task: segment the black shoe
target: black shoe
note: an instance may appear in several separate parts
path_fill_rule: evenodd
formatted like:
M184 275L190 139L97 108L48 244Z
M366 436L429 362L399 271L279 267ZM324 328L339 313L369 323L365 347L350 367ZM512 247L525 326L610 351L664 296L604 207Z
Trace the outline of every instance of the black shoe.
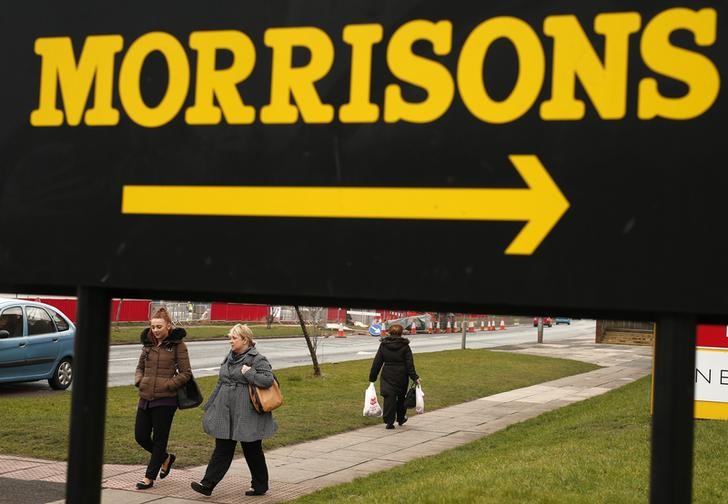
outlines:
M204 495L209 496L210 496L213 490L213 488L200 483L194 482L191 483L191 488L195 491Z
M386 429L395 429L395 426L392 424L387 424L386 427Z
M168 455L169 461L166 471L163 467L160 471L160 479L164 479L171 471L173 465L176 459L176 457L173 453Z
M154 483L154 480L149 480L149 483L145 483L145 481L143 480L137 483L136 484L136 488L140 490L144 490L148 489L152 487Z
M248 496L256 496L265 495L266 492L264 491L259 491L252 488L246 491L245 490L245 495Z
M401 426L405 424L408 420L408 417L406 416L400 421L398 421L398 424Z

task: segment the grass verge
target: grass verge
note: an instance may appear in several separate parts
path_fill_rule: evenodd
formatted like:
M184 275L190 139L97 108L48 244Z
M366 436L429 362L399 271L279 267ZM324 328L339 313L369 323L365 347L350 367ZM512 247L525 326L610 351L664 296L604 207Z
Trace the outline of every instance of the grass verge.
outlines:
M610 393L542 415L477 441L436 456L415 460L400 467L355 480L351 483L328 488L294 501L299 504L323 503L408 502L436 503L451 502L514 504L519 503L643 503L648 501L649 488L650 432L651 419L649 412L650 378L648 377ZM724 482L728 468L728 423L716 421L696 421L694 502L709 504L728 501L728 485Z
M209 325L179 326L185 328L187 335L185 339L186 342L192 341L226 339L229 329L235 324L231 323L226 325ZM264 325L248 325L254 331L255 339L263 339L287 337L302 337L302 332L299 325L274 325L269 329ZM110 331L110 341L111 345L130 344L136 344L140 342L140 332L149 325L121 325L112 327ZM334 331L314 329L319 331L319 336L326 334L333 334ZM313 327L308 331L313 338Z
M274 415L279 425L278 434L264 443L267 449L322 437L379 423L381 419L361 416L363 397L371 361L366 360L323 365L323 378L312 378L310 366L277 370L286 403ZM489 395L595 369L594 365L575 361L479 350L457 350L442 352L415 355L418 372L423 378L423 387L427 394L426 408L431 410ZM69 421L70 392L35 397L3 398L3 426L0 430L0 453L59 460L66 459ZM108 390L106 425L105 462L117 464L147 463L147 454L135 444L133 431L138 391L133 387L113 387ZM201 430L202 409L177 411L170 439L170 450L176 452L180 466L206 464L215 442ZM216 383L216 377L197 379L206 398Z

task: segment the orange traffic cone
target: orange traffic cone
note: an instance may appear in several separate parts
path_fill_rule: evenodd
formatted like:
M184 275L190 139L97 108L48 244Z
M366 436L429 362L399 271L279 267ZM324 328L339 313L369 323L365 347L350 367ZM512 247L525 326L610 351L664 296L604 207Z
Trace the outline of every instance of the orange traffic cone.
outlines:
M433 332L433 325L432 321L429 321L428 324L428 331L427 329L428 334L432 334Z
M452 333L452 330L451 323L448 319L446 327L446 333Z
M338 329L336 337L339 338L344 338L346 337L344 333L344 331L343 324L340 323L338 327Z
M501 319L500 323L499 330L504 330L506 329L505 324L503 319Z
M494 320L490 320L489 323L489 331L495 331L495 322Z
M440 323L439 320L435 322L435 333L440 333L441 331Z
M480 330L481 332L485 331L484 324L484 322L481 318L480 325Z
M416 334L416 325L414 321L413 321L410 332L412 335Z
M459 332L458 327L458 322L456 321L454 321L454 325L453 330L454 333L458 333Z

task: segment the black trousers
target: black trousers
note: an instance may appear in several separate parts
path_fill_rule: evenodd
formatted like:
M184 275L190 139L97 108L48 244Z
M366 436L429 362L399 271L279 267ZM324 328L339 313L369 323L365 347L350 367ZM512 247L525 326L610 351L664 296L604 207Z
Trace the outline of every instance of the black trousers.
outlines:
M170 432L173 419L177 409L177 406L159 406L147 409L137 409L137 413L135 425L135 439L138 444L151 454L150 460L147 468L145 476L152 480L156 479L162 464L166 459L168 455L166 451Z
M232 462L234 455L237 441L224 439L216 439L215 449L210 460L204 477L201 483L206 486L213 488L221 481L227 472ZM244 457L248 466L251 476L251 487L258 492L266 492L268 489L268 472L265 458L262 447L262 441L259 440L251 442L240 442L243 452Z
M385 424L393 424L395 421L395 417L398 422L402 422L406 415L406 409L404 403L406 395L406 390L399 393L391 395L384 395L383 416L383 420Z

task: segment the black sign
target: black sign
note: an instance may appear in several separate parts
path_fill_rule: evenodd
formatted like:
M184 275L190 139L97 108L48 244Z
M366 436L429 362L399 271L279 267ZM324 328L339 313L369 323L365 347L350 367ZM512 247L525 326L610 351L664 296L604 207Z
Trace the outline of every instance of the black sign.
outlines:
M70 292L78 285L107 286L119 292L178 292L192 296L243 299L481 307L518 312L548 309L565 313L651 315L660 312L693 313L706 318L728 316L728 242L721 237L728 175L724 168L726 100L721 94L727 60L725 2L485 2L312 0L253 2L134 1L113 3L37 1L7 5L0 26L3 57L0 138L0 290Z

